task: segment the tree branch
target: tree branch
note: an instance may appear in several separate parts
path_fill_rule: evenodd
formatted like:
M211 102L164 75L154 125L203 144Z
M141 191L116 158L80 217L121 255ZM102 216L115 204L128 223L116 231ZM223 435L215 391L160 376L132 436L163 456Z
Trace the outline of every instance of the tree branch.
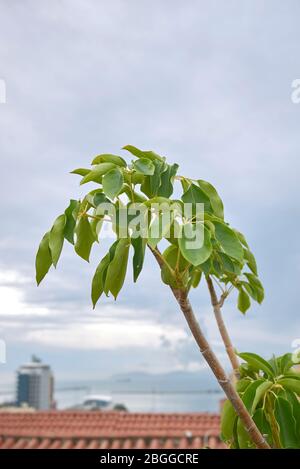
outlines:
M271 449L260 432L245 406L239 395L230 381L218 359L212 350L209 343L205 337L195 316L186 291L180 290L170 287L181 309L191 332L199 348L202 355L208 364L227 397L232 404L237 414L241 420L246 430L254 443L258 448L265 449ZM162 261L160 257L157 253L158 249L154 250L149 246L160 267L162 266Z
M221 309L227 296L226 292L222 294L220 300L218 300L214 286L211 278L207 275L206 279L211 299L211 304L212 304L215 316L219 331L221 335L226 351L231 363L235 376L239 379L239 361L236 354L228 332L222 316Z

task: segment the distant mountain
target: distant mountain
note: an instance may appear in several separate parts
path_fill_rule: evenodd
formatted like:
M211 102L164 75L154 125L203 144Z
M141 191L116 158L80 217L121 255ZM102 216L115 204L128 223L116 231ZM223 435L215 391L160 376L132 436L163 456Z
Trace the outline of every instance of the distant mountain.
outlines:
M200 372L174 371L164 374L141 372L121 373L112 375L110 381L113 389L144 391L171 391L175 392L186 391L219 391L219 388L210 370L203 370Z

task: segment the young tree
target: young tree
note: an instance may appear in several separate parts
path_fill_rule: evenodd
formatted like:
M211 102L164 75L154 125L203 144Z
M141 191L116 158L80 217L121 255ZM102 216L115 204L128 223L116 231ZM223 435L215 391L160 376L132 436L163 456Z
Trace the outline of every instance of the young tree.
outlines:
M63 247L64 239L73 244L77 254L88 262L92 246L98 240L103 222L111 222L116 239L100 262L93 277L91 293L94 308L103 293L117 298L125 279L130 248L133 248L133 277L135 283L143 267L146 248L153 254L160 268L162 281L169 286L184 316L199 349L225 393L249 440L258 448L270 448L268 444L233 384L227 376L222 366L207 340L197 320L189 300L189 290L199 285L201 278L205 278L219 329L235 373L239 376L239 363L221 315L221 308L228 295L235 289L238 293L238 308L244 314L250 306L250 297L260 304L264 297L263 287L258 277L256 262L244 236L225 222L223 204L215 188L209 183L200 179L193 179L177 175L178 164L167 164L166 159L151 151L143 151L131 146L125 148L135 158L129 165L120 155L102 154L95 157L90 168L80 168L71 172L82 177L80 184L96 183L96 187L81 200L71 200L66 210L56 218L52 227L43 237L36 256L36 278L38 285L52 266L56 267ZM171 199L175 181L180 182L182 187L182 199ZM222 289L221 298L217 298L214 283ZM158 245L168 242L168 246L162 253Z

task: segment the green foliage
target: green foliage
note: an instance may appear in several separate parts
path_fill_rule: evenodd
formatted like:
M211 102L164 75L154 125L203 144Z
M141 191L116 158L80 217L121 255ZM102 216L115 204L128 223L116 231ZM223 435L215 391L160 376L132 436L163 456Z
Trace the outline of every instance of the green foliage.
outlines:
M133 249L133 277L136 282L143 267L147 245L156 250L163 239L167 240L173 248L162 256L163 263L162 276L164 282L174 287L188 290L197 287L204 276L212 276L218 280L226 291L236 290L238 297L238 307L243 314L249 309L251 300L261 303L264 297L263 287L258 277L256 261L243 234L231 227L224 219L224 207L220 196L212 184L201 179L191 179L177 175L179 165L167 163L165 158L152 151L144 151L130 145L123 147L133 159L128 164L122 156L106 153L97 155L93 160L90 168L77 168L72 173L82 177L80 184L94 183L95 187L80 201L72 199L64 213L57 218L48 234L43 239L38 250L36 262L36 279L39 284L52 265L56 266L60 256L65 239L73 245L76 253L88 262L94 241L98 241L102 223L111 222L119 243L116 249L119 260L104 256L109 265L100 264L94 276L92 288L92 300L94 306L102 293L112 293L116 297L122 287L127 267L128 253L131 245ZM136 236L129 228L121 236L120 231L124 224L124 220L121 216L123 208L129 207L130 203L134 203L144 210L144 216L148 230L146 234ZM171 198L176 180L180 181L182 188L181 200ZM103 204L109 203L116 213L115 218L111 211L103 210ZM160 208L155 217L151 205L160 203ZM204 212L199 215L196 204L203 204ZM129 212L125 220L128 224L133 219ZM190 204L191 210L186 214L184 210L186 204ZM171 214L168 222L163 218L169 213ZM128 237L128 242L120 241ZM158 231L152 234L155 227Z
M49 232L47 232L43 237L41 241L37 252L35 265L36 269L36 279L38 286L40 283L48 272L52 264L52 259L50 250L49 245Z
M293 369L295 365L291 354L275 357L268 361L256 354L250 353L240 353L239 355L244 361L240 368L240 379L236 384L236 388L240 396L259 429L273 448L300 448L300 373ZM233 448L254 448L253 444L243 427L231 403L226 401L222 411L221 422L222 439Z
M120 192L123 186L124 180L123 175L120 169L118 168L114 168L109 171L103 176L102 181L103 191L109 199L114 199Z

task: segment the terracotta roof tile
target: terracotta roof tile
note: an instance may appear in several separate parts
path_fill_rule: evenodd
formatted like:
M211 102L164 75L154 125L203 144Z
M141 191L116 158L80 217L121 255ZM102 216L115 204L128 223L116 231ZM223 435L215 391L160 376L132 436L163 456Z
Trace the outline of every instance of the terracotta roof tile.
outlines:
M163 414L114 412L56 411L38 411L36 412L0 412L0 448L36 448L40 449L51 448L91 448L107 449L114 448L178 448L183 449L193 448L197 449L206 446L213 448L220 448L224 446L219 437L219 431L220 420L219 415L207 413Z

